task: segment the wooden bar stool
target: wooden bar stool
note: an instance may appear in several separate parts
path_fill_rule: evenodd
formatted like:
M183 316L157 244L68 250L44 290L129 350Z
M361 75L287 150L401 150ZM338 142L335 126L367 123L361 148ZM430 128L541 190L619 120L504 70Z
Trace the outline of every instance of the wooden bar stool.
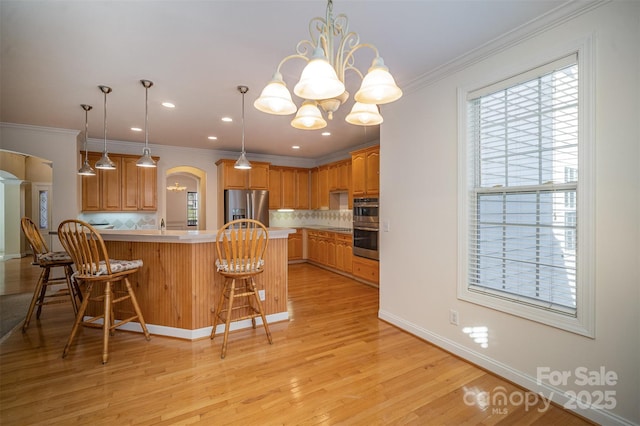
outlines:
M108 363L108 351L109 337L116 328L137 319L143 331L146 340L150 340L150 335L128 277L137 271L143 264L142 260L115 260L109 258L106 247L99 233L88 223L74 219L62 221L58 229L58 234L61 242L73 260L76 268L75 278L86 286L84 299L77 314L72 330L63 352L63 359L67 355L74 338L80 325L99 328L103 329L103 349L102 360L103 364ZM129 300L135 312L126 312L133 315L115 322L114 305L128 300ZM89 301L102 302L104 310L102 314L85 320L84 317ZM92 295L93 286L97 284L105 286L102 294Z
M21 228L33 252L33 265L37 265L42 269L37 283L21 331L26 332L36 306L37 305L36 318L39 319L44 305L70 301L75 314L78 310L78 301L82 302L82 296L76 281L72 279L73 272L72 267L73 261L66 251L51 252L35 224L30 218L24 216L21 220ZM49 286L58 285L66 282L66 289L55 291L48 291ZM52 277L53 268L62 268L65 276Z
M220 320L225 323L221 359L226 357L228 335L231 321L237 321L251 319L253 328L256 328L256 317L261 317L269 343L272 344L272 338L255 283L255 276L263 272L264 262L264 255L268 242L268 232L265 226L259 221L250 219L239 219L227 223L217 232L216 243L217 258L216 263L217 270L224 278L224 287L215 313L211 339L215 338L217 326ZM236 303L237 298L240 303Z

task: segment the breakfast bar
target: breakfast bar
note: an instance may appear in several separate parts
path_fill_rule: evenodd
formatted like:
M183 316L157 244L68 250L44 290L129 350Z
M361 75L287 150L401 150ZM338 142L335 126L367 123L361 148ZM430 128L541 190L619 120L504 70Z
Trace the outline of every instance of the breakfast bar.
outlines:
M217 256L215 246L217 231L99 230L112 259L142 259L144 264L140 271L132 275L130 279L149 330L153 334L192 340L210 336L213 320L213 313L222 289L222 277L216 272L215 261ZM287 228L270 228L268 245L266 250L264 272L256 277L257 288L264 291L263 306L269 323L288 320L287 301L287 237L296 230ZM251 321L233 323L231 329L250 327ZM121 328L141 332L139 324L129 323Z

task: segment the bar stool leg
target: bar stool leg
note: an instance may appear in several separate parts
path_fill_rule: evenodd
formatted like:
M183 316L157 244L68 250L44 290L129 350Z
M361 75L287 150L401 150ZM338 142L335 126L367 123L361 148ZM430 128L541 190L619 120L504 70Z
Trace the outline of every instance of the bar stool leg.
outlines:
M236 280L234 277L231 281L231 287L229 293L228 307L226 319L225 326L221 358L224 359L226 355L228 337L231 319L235 290Z
M25 320L22 328L22 332L25 333L27 329L34 311L36 305L41 296L43 290L45 279L45 277L48 277L48 268L41 269L42 270L35 288Z
M66 344L64 348L62 358L66 357L77 332L79 326L83 319L83 317L89 302L89 296L92 290L93 284L90 282L86 284L86 296L83 300L73 325L70 335Z
M102 363L105 364L108 362L108 350L109 338L112 329L111 324L113 320L111 301L112 297L111 288L111 282L107 281L105 284L104 297L104 311L103 334L103 346Z

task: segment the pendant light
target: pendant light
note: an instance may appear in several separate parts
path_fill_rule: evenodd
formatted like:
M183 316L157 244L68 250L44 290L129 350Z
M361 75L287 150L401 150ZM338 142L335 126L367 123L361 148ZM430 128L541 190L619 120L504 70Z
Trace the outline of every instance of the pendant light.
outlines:
M90 166L88 159L88 150L87 146L88 130L88 111L92 110L92 105L81 104L81 106L85 112L85 120L84 143L84 161L82 167L78 171L78 175L89 176L95 176L96 174L95 170Z
M107 150L107 94L113 90L111 88L106 86L101 85L98 86L104 95L104 146L102 156L96 163L95 166L97 169L110 170L114 170L116 167L114 162L109 158Z
M239 158L235 163L234 168L239 169L251 169L251 164L246 157L245 152L245 147L244 143L245 139L245 135L244 114L245 110L244 106L245 102L245 95L249 90L247 86L237 86L238 91L242 94L242 149L241 154Z
M139 167L153 168L156 167L156 163L153 159L150 154L150 149L148 146L148 89L153 86L153 82L148 80L139 80L145 88L145 145L143 151L143 156L137 161L136 165Z

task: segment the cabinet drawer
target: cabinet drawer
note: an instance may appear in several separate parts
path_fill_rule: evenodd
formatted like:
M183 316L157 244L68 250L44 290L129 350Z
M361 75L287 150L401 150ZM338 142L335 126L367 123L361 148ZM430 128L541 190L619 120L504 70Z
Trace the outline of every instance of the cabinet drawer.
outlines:
M379 263L376 261L359 257L353 257L352 266L352 274L355 276L371 282L377 284L379 283Z

